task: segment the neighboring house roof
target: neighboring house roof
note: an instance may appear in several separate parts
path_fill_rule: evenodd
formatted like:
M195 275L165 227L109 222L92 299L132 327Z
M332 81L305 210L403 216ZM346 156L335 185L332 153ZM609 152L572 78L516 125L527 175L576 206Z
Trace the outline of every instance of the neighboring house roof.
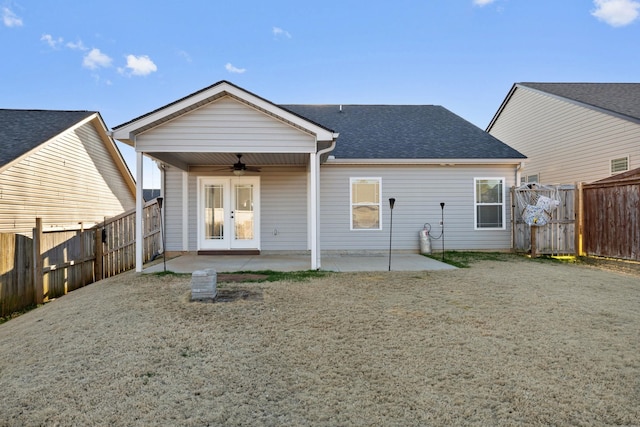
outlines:
M134 178L114 140L108 135L106 126L99 112L89 111L34 110L11 109L0 109L0 173L9 168L17 161L42 145L86 122L92 122L121 174L130 192L135 195L136 186Z
M145 201L150 201L160 196L161 192L160 191L162 190L158 189L143 189L143 197Z
M525 159L525 156L476 126L441 106L427 105L280 105L294 113L339 132L336 148L331 154L338 159Z
M65 111L0 109L0 168L25 154L64 131L70 127L96 113L89 111Z
M489 130L517 88L522 87L538 91L578 103L586 107L591 108L635 122L640 122L640 83L541 83L523 82L525 83L515 83L487 128Z

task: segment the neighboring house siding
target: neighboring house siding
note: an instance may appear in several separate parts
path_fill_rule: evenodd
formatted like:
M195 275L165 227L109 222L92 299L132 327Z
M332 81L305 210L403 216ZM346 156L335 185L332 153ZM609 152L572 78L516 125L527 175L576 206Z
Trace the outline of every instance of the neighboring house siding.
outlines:
M392 246L394 250L419 251L418 234L425 223L431 223L432 235L437 236L441 233L440 223L442 211L439 203L444 202L445 250L459 249L505 250L511 247L509 188L515 184L515 166L353 166L323 165L321 173L321 248L328 251L383 251L389 248L390 209L388 199L392 197L396 199L393 215L393 229ZM349 181L350 177L382 177L382 230L350 230L350 204ZM505 230L474 230L474 177L503 177L505 181ZM440 249L441 241L433 240L434 249Z
M538 175L541 182L547 184L571 184L577 182L590 182L610 176L610 160L629 156L629 170L640 167L640 125L626 120L547 95L522 88L518 88L513 95L490 130L491 134L527 156L522 175Z
M43 218L43 226L77 226L78 222L95 223L103 221L105 217L114 216L135 207L135 199L99 135L90 122L73 131L64 133L61 137L44 145L0 174L0 232L30 234L37 216Z
M271 152L304 153L315 152L315 138L294 127L228 97L226 97L179 117L165 124L137 136L136 147L137 151L204 152L229 152L233 153L252 152Z

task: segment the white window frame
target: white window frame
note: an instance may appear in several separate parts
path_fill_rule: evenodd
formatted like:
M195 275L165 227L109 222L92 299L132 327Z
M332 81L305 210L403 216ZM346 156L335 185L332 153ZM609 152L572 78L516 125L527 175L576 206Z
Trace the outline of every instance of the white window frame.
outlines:
M610 175L612 175L629 171L630 155L625 155L627 156L623 156L615 158L610 159L609 164ZM621 160L626 160L626 168L627 169L614 171L613 168L613 163Z
M358 232L361 231L378 231L382 230L382 177L351 177L349 183L349 192L350 196L349 211L349 222L350 230ZM374 180L378 182L378 197L379 199L377 204L378 208L378 228L354 228L353 225L354 221L353 214L354 201L353 200L353 186L356 181L363 181L365 180L374 181ZM376 205L375 203L365 205Z
M504 177L478 177L474 179L473 185L474 203L473 207L474 211L474 230L506 230L506 212L505 193L506 181ZM479 181L487 181L489 180L499 180L502 186L502 190L501 203L480 203L477 199L477 186ZM490 206L501 206L502 225L499 227L478 227L478 220L477 213L479 205Z

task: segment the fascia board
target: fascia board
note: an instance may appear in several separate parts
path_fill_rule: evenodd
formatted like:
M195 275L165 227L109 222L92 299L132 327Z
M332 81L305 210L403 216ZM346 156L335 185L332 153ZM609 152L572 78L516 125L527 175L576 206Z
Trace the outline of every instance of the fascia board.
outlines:
M505 165L522 163L525 159L443 159L335 159L330 157L324 164L351 165L434 165L445 166L468 165L485 165L496 164Z
M99 113L96 113L95 116L90 117L97 129L98 133L103 141L107 149L124 179L129 189L134 197L136 196L136 185L135 180L114 139L110 135L104 121Z

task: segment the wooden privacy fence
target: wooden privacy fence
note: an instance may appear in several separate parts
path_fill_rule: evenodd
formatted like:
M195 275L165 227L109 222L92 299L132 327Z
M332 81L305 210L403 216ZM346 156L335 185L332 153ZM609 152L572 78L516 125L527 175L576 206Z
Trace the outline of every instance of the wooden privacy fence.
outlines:
M592 183L582 185L584 213L583 219L584 245L584 251L587 255L591 255L640 261L640 169Z
M135 267L135 210L131 210L86 230L44 232L40 217L36 219L36 226L33 232L33 239L25 236L12 234L0 234L0 317L33 305L58 297L86 285L131 269ZM160 213L156 200L154 200L145 204L143 215L143 262L148 262L161 251Z
M0 316L4 316L34 303L33 272L33 244L32 239L24 235L4 233L0 233Z
M533 185L511 189L513 247L516 252L530 252L534 257L539 254L555 256L562 255L575 255L579 247L579 195L575 185L540 186ZM535 203L542 196L557 201L557 205L546 217L546 224L530 226L524 219L524 214L528 203Z

